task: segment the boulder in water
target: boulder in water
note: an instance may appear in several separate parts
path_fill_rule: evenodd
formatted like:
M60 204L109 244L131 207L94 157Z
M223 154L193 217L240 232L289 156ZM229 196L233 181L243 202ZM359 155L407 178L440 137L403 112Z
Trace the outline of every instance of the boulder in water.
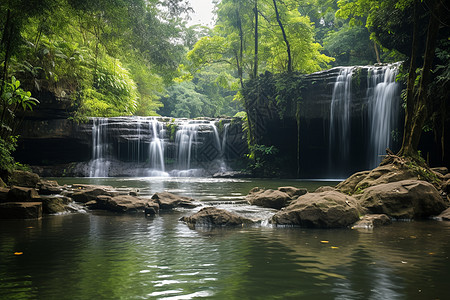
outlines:
M40 195L48 195L61 194L63 191L63 187L59 185L56 181L52 180L45 180L42 179L38 182L37 187L38 191Z
M183 217L179 220L185 222L194 227L197 226L207 226L205 227L214 226L241 226L245 224L251 224L254 222L252 220L238 215L225 210L212 207L205 207L198 212L191 216L187 217Z
M9 178L9 185L14 185L24 187L35 188L40 180L40 177L36 174L31 172L25 171L24 171L17 170L13 171Z
M112 197L104 195L101 195L97 197L95 206L91 204L90 208L94 207L97 209L102 209L115 212L133 212L144 211L145 207L148 202L148 199L143 199L136 197L128 195L120 195Z
M291 202L291 204L273 216L270 223L281 225L295 225L304 227L323 228L333 228L346 227L351 225L358 221L362 209L354 198L348 195L335 191L327 191L318 193L309 193L299 197L297 200Z
M308 190L304 188L298 188L290 186L286 186L284 187L280 187L279 186L278 191L286 193L291 199L296 199L296 198L305 194L308 193Z
M10 190L8 191L7 198L8 202L37 202L41 201L36 189L32 188L15 186L12 186Z
M246 197L247 202L252 205L256 205L261 206L267 208L281 209L283 207L287 206L292 199L287 193L277 190L267 189L269 190L256 189L252 189Z
M438 215L448 207L442 198L439 193L433 185L425 181L417 180L404 180L402 181L381 184L367 188L360 199L360 204L372 213L381 214L385 214L392 218L399 219L416 219L425 218Z
M187 197L181 196L167 192L160 192L154 194L151 199L158 203L160 209L164 210L171 209L178 207L187 208L194 208L198 206L198 205L194 203L195 200L191 198Z
M68 208L68 204L72 202L72 200L68 197L67 197L60 195L53 195L51 196L41 196L41 198L43 206L43 213L49 214L62 213L67 212L72 210Z
M68 194L75 202L86 203L93 200L96 200L98 196L103 195L108 196L112 196L113 194L111 193L112 187L96 186L86 186L82 187L78 187L73 193L69 194Z

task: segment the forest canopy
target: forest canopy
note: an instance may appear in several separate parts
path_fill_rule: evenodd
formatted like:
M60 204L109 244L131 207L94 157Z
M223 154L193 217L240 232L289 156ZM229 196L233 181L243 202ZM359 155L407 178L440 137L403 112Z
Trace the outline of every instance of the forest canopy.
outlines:
M336 66L357 65L403 61L405 66L399 79L407 85L404 95L407 116L406 133L420 132L409 137L415 152L422 127L434 128L438 136L444 136L445 113L448 99L449 67L448 8L442 0L248 0L227 0L215 1L215 25L211 28L199 25L187 26L187 18L192 11L187 0L6 0L0 2L0 57L1 107L0 149L6 156L14 150L17 126L20 122L20 111L33 110L39 103L39 95L50 94L58 100L70 101L70 117L80 122L90 117L106 117L128 115L186 117L192 118L201 117L232 116L247 108L241 92L246 83L263 74L287 74L287 79ZM405 148L402 153L411 155L411 151Z

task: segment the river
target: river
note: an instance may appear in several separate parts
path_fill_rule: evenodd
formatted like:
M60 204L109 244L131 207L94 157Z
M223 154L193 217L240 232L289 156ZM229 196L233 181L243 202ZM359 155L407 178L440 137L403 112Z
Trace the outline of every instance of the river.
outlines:
M143 214L117 214L97 211L93 212L46 216L39 220L0 220L0 299L274 299L446 299L449 294L448 280L450 273L450 222L427 221L395 222L391 225L373 230L337 229L324 230L263 226L231 228L205 228L189 229L187 225L178 221L181 216L193 214L192 210L181 209L146 218ZM59 183L84 183L107 184L119 188L138 188L141 195L148 196L155 192L166 190L195 198L205 205L213 205L256 218L267 218L275 211L252 207L242 201L245 194L254 186L270 188L289 185L308 188L312 192L317 186L336 183L292 180L216 179L196 178L60 178Z

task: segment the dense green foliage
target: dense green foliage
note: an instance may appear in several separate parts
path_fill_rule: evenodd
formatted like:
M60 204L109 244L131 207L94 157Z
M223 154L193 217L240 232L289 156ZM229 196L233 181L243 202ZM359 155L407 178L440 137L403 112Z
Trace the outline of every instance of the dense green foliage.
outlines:
M56 97L70 97L77 108L75 117L80 118L87 116L110 116L138 114L145 115L155 115L157 110L161 105L158 98L163 89L163 82L169 83L177 73L178 65L184 52L183 46L172 41L182 38L182 19L178 16L187 10L184 1L151 1L137 0L125 1L121 0L107 1L71 0L36 1L36 5L22 0L10 0L0 5L1 27L2 39L0 56L3 69L2 78L8 78L7 74L15 74L30 91L44 90L52 92Z

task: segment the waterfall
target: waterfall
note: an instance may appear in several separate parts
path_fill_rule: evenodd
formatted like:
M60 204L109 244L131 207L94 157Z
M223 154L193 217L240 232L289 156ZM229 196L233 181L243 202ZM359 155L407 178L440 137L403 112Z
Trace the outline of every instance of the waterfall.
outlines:
M151 132L151 141L149 145L150 146L149 151L149 158L151 166L151 170L149 174L151 176L167 176L167 173L165 173L164 152L164 132L162 123L161 123L154 119L149 119L149 132Z
M399 86L395 81L398 70L398 64L385 66L381 68L371 67L369 70L367 95L368 101L368 109L370 137L369 152L370 168L376 167L381 161L386 149L392 147L392 131L398 122L399 112Z
M222 139L221 148L221 155L224 159L226 155L226 148L227 144L228 132L230 124L225 124L224 127L224 131Z
M340 71L334 84L330 112L329 156L330 168L333 168L341 166L345 164L349 157L350 137L351 91L352 69L351 67L343 67Z
M177 169L169 173L173 176L203 176L209 172L209 169L217 169L216 167L211 166L211 162L218 160L219 165L218 169L222 170L225 164L222 158L222 145L217 127L214 123L214 121L202 120L191 120L182 122L176 132L175 142L177 151Z
M92 160L89 166L89 177L108 177L110 162L107 158L109 153L108 152L108 118L97 118L93 120L92 133Z

